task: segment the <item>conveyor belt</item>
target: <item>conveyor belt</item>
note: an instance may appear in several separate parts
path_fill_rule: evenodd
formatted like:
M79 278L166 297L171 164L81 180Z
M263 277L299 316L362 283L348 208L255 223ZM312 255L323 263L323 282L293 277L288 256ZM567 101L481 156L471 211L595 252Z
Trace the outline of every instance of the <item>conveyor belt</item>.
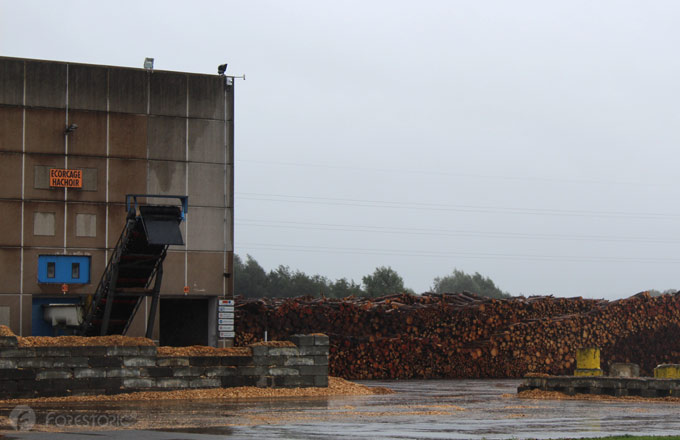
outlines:
M135 206L131 207L128 202L128 219L87 311L79 333L86 336L124 334L132 321L140 304L145 296L152 296L153 300L147 327L147 337L150 337L162 278L162 265L169 245L183 245L183 241L180 227L186 208L186 197L181 197L184 210L176 206L161 206L145 205L139 206L139 215Z

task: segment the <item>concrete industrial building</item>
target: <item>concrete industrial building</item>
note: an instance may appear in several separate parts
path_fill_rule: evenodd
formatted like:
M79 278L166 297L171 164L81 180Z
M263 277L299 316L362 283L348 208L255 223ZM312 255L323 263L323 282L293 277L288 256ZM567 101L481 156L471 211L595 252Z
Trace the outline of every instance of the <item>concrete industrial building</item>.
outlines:
M0 57L0 304L0 324L7 324L17 335L53 335L54 329L43 317L44 304L81 302L94 293L126 222L126 194L188 195L188 212L181 226L184 246L169 246L165 260L158 315L152 337L164 345L217 344L217 299L233 299L233 170L234 92L233 77ZM132 336L144 336L150 300L145 297L126 334ZM62 178L80 178L80 187L60 187L55 173L63 173ZM71 265L67 273L53 269L56 260L58 269L62 261Z

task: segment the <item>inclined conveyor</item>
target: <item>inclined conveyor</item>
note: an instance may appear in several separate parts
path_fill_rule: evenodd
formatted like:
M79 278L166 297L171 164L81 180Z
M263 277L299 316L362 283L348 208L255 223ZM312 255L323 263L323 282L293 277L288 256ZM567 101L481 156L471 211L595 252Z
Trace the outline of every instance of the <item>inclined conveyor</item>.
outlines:
M123 335L125 334L145 297L152 297L147 320L146 337L151 338L158 305L163 272L163 264L169 245L184 245L180 228L188 209L188 197L141 194L128 194L126 198L127 219L126 224L112 253L95 293L86 302L83 322L76 333L83 336ZM147 200L155 198L171 198L181 200L181 206L165 205L140 204L139 199Z

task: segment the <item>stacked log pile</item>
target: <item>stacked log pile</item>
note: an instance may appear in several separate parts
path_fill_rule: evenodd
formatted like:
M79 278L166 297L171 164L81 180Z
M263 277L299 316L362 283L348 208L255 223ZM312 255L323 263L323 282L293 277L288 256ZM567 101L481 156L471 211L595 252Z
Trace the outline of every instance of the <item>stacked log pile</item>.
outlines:
M331 344L329 359L331 375L352 379L465 378L521 377L528 373L573 374L575 349L582 346L598 346L602 348L603 369L605 362L633 362L641 364L641 372L650 375L655 365L664 362L680 362L680 294L651 297L645 293L613 302L581 298L521 297L501 300L484 298L468 293L453 294L393 295L380 298L323 299L308 297L249 300L237 298L236 345L245 345L262 340L266 331L270 339L284 339L293 334L321 332L330 336Z

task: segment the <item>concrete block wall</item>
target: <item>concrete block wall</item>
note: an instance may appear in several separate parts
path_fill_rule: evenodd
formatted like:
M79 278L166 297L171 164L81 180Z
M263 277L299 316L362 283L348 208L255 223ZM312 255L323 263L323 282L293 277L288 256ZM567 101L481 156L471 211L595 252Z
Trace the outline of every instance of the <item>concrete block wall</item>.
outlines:
M140 391L156 391L201 388L214 388L244 386L271 387L328 387L328 359L329 341L326 335L296 335L291 338L295 346L282 346L262 344L251 345L251 356L198 356L176 357L158 356L156 346L81 346L59 347L18 347L16 337L0 337L0 399L80 395L113 394Z
M551 377L526 377L518 388L518 392L536 389L546 391L555 391L564 393L568 395L581 394L591 394L617 396L638 396L651 398L673 396L680 396L680 379L631 378L625 377L601 377L549 376Z

